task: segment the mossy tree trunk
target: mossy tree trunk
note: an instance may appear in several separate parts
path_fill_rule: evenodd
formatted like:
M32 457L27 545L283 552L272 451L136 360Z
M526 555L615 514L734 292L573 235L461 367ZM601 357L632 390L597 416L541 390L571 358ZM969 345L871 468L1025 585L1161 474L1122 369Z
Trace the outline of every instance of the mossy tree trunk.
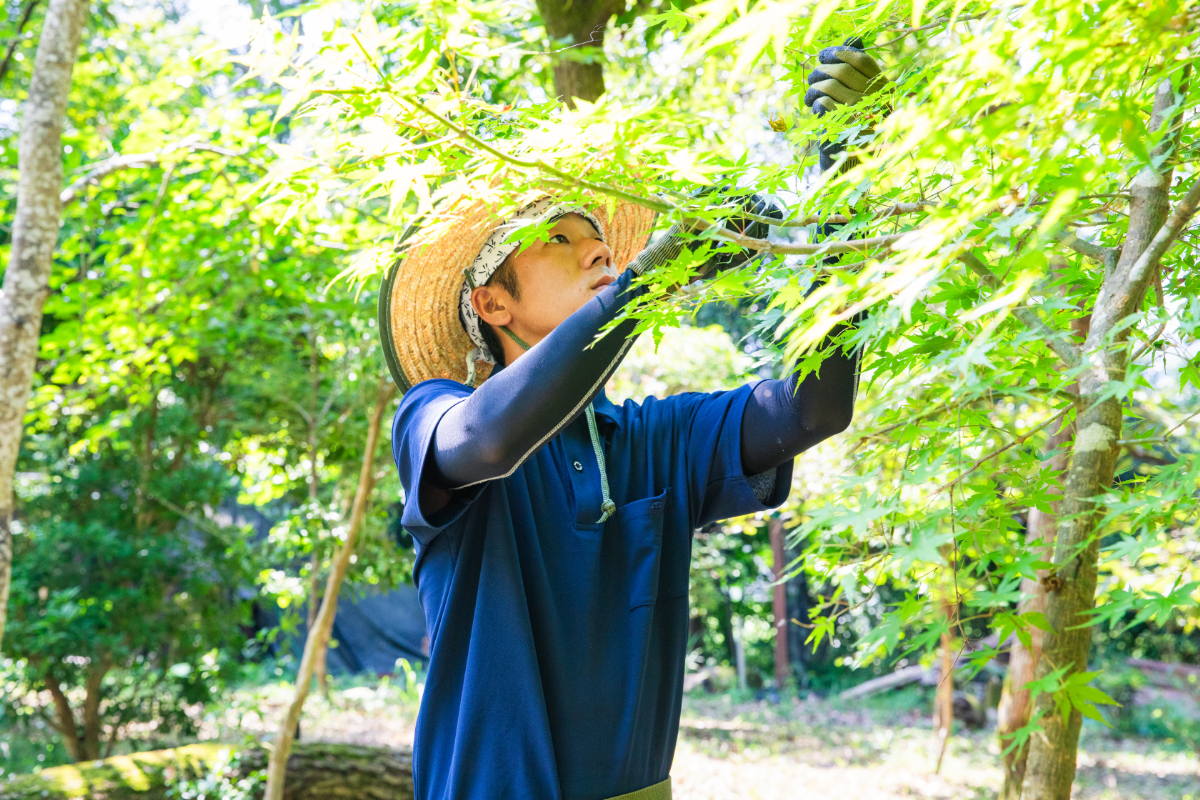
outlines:
M1200 182L1194 185L1173 212L1168 215L1168 191L1172 175L1171 158L1159 160L1178 147L1178 135L1166 136L1154 152L1155 160L1132 180L1128 231L1118 259L1108 265L1094 305L1089 333L1080 353L1079 397L1074 447L1065 480L1051 575L1046 579L1048 632L1044 636L1043 654L1033 673L1037 680L1060 668L1068 668L1067 675L1086 670L1092 627L1083 627L1094 604L1099 550L1097 526L1105 507L1094 500L1112 487L1122 428L1122 402L1109 391L1113 382L1124 381L1130 354L1127 342L1129 327L1120 327L1141 305L1162 255L1174 241L1200 205ZM1035 702L1034 713L1042 716L1042 732L1032 738L1022 793L1023 800L1069 800L1076 769L1077 747L1082 718L1076 709L1065 719L1055 710L1055 697L1043 692ZM1165 79L1156 89L1149 131L1164 130L1175 110L1175 87Z
M0 784L0 800L79 800L102 797L106 800L165 800L169 788L184 780L194 780L210 773L233 754L235 775L243 778L265 768L269 756L265 748L210 743L114 757L101 761L46 769L35 775L18 776ZM282 794L285 800L410 800L414 797L410 751L340 744L307 744L295 746L288 760L287 782Z

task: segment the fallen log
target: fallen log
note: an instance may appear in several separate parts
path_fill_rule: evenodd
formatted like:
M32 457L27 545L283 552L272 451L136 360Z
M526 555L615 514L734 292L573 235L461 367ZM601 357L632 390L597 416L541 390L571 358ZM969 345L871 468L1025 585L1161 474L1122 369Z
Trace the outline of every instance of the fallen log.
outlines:
M269 754L265 747L204 743L177 748L116 756L108 759L49 768L35 775L22 775L0 782L0 800L166 800L168 789L185 780L195 780L210 774L214 767L234 756L236 775L243 778L266 768ZM411 751L343 744L296 744L289 758L284 800L410 800L414 797Z
M1200 666L1135 658L1128 658L1126 663L1130 666L1143 672L1151 684L1172 687L1190 683L1195 687L1200 680Z
M938 674L936 670L925 668L915 664L897 670L890 674L869 680L842 692L837 697L841 700L846 700L869 696L877 693L909 684L923 679L927 679Z

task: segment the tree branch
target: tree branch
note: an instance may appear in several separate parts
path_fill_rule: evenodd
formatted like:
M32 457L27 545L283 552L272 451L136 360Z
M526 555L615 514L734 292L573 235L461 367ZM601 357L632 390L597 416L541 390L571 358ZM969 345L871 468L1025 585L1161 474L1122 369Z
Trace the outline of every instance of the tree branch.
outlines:
M767 223L775 227L806 227L810 225L825 224L841 225L851 222L854 218L839 214L827 215L813 215L800 219L778 221L768 217L745 212L738 212L737 217ZM898 203L880 210L871 217L871 222L909 214L917 213L936 206L936 203L926 202L915 202L913 203Z
M45 678L45 683L51 695L59 718L60 732L69 755L76 761L82 760L83 756L82 745L79 738L77 724L74 713L67 698L55 676L47 671Z
M1150 269L1158 264L1159 259L1176 240L1187 223L1195 213L1200 202L1200 179L1197 179L1181 201L1170 214L1165 222L1131 268L1128 282L1138 286L1147 276Z
M60 201L64 207L79 199L89 185L97 183L105 177L125 169L157 165L166 156L173 152L184 150L191 152L209 152L230 157L240 157L257 168L265 170L265 166L256 159L249 158L246 154L198 141L186 139L151 152L114 157L95 163L89 171L61 192Z
M1080 352L1078 347L1066 341L1045 323L1033 309L1023 306L1015 306L1012 313L1023 323L1042 338L1048 347L1058 355L1068 367L1075 368L1080 362ZM973 272L980 277L989 289L998 290L1002 285L1000 279L979 259L969 251L965 251L957 257Z
M547 182L556 186L582 188L613 197L663 213L676 213L683 217L684 222L703 231L712 225L709 221L687 216L685 209L668 201L641 196L607 184L594 182L574 176L540 159L522 159L499 150L415 99L399 96L401 100L433 118L475 147L504 162L527 169L538 169L560 180ZM746 249L775 254L814 254L854 252L866 252L878 248L888 248L913 231L851 241L810 244L777 243L743 236L719 226L716 231L716 237L730 241Z
M903 39L912 34L946 26L953 23L958 22L972 21L984 18L987 14L978 14L974 15L968 15L942 18L935 21L919 27L911 27L903 31L900 36L894 38L884 42L863 49L868 51L883 48Z
M1069 406L1035 428L1016 438L1011 442L990 452L978 459L955 479L940 486L930 495L931 499L942 492L953 487L962 481L986 462L1014 447L1022 444L1034 435L1064 417L1073 407Z
M16 49L22 40L22 33L24 26L28 23L34 9L38 3L38 0L28 0L26 7L19 21L14 35L6 52L3 62L0 62L0 82L2 82L10 67L10 64Z
M1114 248L1100 246L1080 238L1072 231L1063 230L1052 234L1055 240L1085 257L1107 264L1117 252Z

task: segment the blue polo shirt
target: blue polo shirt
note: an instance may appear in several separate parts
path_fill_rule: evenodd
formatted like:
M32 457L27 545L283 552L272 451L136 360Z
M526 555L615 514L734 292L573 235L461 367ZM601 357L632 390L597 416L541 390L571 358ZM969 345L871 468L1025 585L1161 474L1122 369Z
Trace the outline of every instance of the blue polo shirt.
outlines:
M617 512L601 525L601 490L597 463L583 414L508 476L459 491L448 507L427 516L418 505L418 485L439 419L473 390L450 380L430 380L413 387L404 397L394 421L393 451L407 500L402 522L417 543L414 574L430 637L430 665L415 732L413 771L417 800L603 800L655 784L668 778L678 733L688 629L688 588L692 532L709 522L768 509L787 498L792 463L778 469L775 493L765 505L756 499L741 468L740 420L752 387L711 394L685 394L615 407L602 393L594 403L607 461L607 475Z

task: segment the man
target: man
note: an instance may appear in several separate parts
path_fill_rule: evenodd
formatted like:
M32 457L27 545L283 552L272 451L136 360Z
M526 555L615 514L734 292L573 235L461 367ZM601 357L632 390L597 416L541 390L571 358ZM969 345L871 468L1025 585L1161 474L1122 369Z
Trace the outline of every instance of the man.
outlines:
M769 509L787 498L794 456L846 427L852 417L858 355L838 351L824 362L819 376L758 382L730 392L687 394L616 407L601 388L633 343L634 320L624 320L598 341L597 335L638 293L631 279L677 256L686 241L670 234L642 250L654 219L637 206L618 206L612 215L544 197L497 227L486 203L471 204L385 280L380 319L389 366L405 394L394 423L393 450L406 498L402 522L417 543L414 573L430 636L430 666L415 737L414 782L419 800L522 798L532 800L670 799L669 772L678 731L687 636L690 545L693 530L710 522ZM854 102L879 71L860 50L842 47L822 52L824 72L814 73L807 102L820 113L829 102ZM516 230L535 223L549 229L523 249L517 247ZM708 266L716 270L744 263L745 256L719 255ZM766 225L744 221L738 228L764 238ZM774 209L755 201L759 216Z

